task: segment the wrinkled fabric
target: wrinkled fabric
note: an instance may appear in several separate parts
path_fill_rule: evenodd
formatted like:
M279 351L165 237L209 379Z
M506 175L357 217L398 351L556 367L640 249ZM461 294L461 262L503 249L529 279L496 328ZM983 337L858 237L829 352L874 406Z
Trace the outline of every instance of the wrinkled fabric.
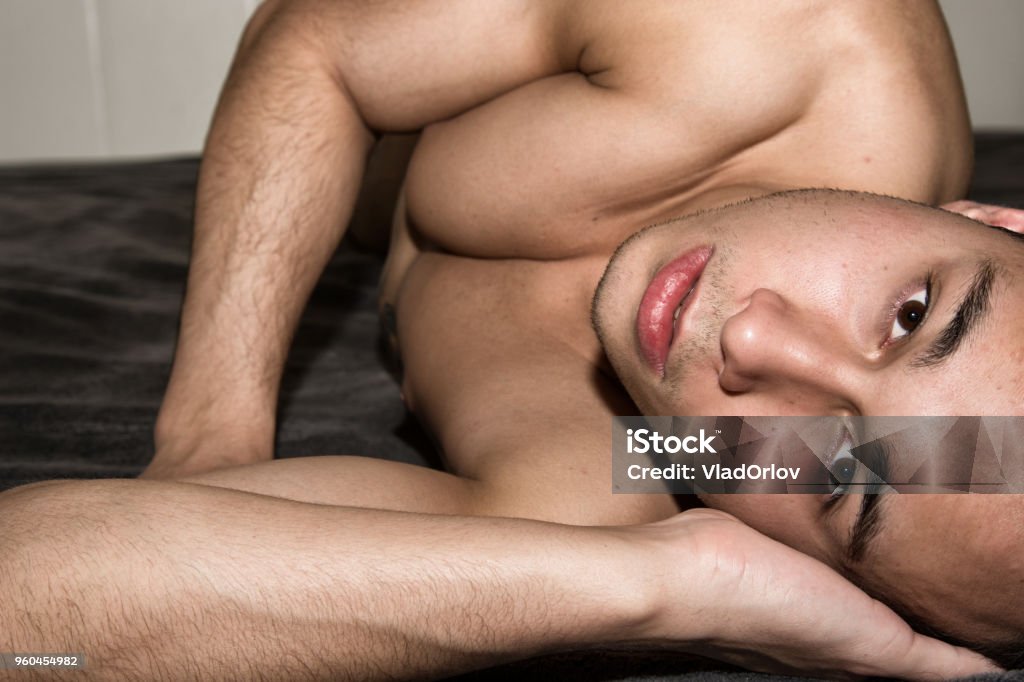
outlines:
M0 168L0 489L48 478L130 477L138 474L153 455L152 430L169 372L187 273L198 160L185 159L147 163ZM382 259L344 244L332 260L306 310L290 356L282 388L277 451L279 457L319 454L362 454L425 464L423 435L404 411L398 389L377 358L376 286Z

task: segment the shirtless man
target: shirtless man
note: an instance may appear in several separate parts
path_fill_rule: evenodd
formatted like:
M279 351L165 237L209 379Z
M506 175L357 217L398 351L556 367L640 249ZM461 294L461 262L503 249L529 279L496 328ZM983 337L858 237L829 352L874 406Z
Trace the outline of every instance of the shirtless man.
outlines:
M970 133L954 60L938 9L928 3L641 3L518 0L394 3L294 0L262 5L246 31L210 133L200 178L194 255L174 370L157 427L157 455L143 480L25 486L0 496L9 553L0 560L0 582L22 586L0 619L0 632L14 632L8 650L81 649L99 663L97 670L231 678L246 666L279 677L380 677L440 674L572 646L657 642L759 668L908 676L950 676L989 669L982 658L915 634L893 613L840 577L835 568L876 586L887 578L842 564L841 551L854 507L801 536L818 512L786 503L761 526L822 560L808 558L715 511L680 511L668 496L613 496L607 479L609 416L636 412L590 326L591 297L614 249L644 225L784 189L827 186L884 193L935 205L962 197L970 168ZM284 358L302 306L348 222L375 134L421 130L400 197L382 289L382 306L395 308L406 401L436 438L449 473L350 456L271 461L276 399ZM736 262L746 234L758 247L783 249L767 270L787 270L819 233L836 269L855 253L892 258L896 247L920 243L933 228L972 237L987 229L953 216L875 199L815 195L754 204L644 233L610 267L596 315L609 356L642 408L709 413L899 412L905 403L860 401L846 384L810 382L808 346L779 343L786 372L717 366L721 380L708 381L711 353L693 370L707 403L671 401L685 372L671 372L671 392L656 387L663 367L639 364L627 327L649 278L692 237L671 237L678 226L730 237L714 247L721 263ZM994 621L992 599L960 623L928 592L883 595L997 650L1019 624ZM1014 404L1008 387L999 403L979 394L951 406L1001 411ZM740 326L739 347L761 353L755 334L799 327ZM753 323L793 309L759 293ZM914 581L921 566L876 564ZM813 270L798 268L786 292L807 286ZM44 553L60 580L30 570ZM973 566L1012 568L1007 552ZM898 390L900 367L890 364L889 383L871 386ZM964 518L978 522L997 510L990 502ZM960 571L958 587L978 585L978 572ZM726 278L723 297L752 293ZM728 214L738 221L732 232L714 221ZM914 523L893 524L917 543Z
M646 3L627 14L615 2L508 2L480 6L475 2L368 4L338 1L270 3L260 9L246 32L211 131L200 180L194 258L173 374L156 428L157 453L148 474L166 479L271 458L279 377L301 308L349 220L374 132L424 129L409 165L381 288L383 304L397 308L406 400L437 440L452 475L410 468L405 474L439 487L444 496L409 495L391 472L393 499L379 500L378 463L352 463L338 488L339 502L385 504L420 511L466 510L585 523L628 523L662 518L675 510L669 500L611 498L601 475L564 490L563 463L546 455L563 446L583 468L607 463L606 415L636 411L604 364L603 353L589 326L590 298L611 252L639 227L731 201L791 188L838 187L890 194L934 205L962 197L970 172L970 133L953 54L936 7L880 1L839 8L832 3ZM584 436L565 429L570 416L585 417ZM532 445L512 413L531 418Z

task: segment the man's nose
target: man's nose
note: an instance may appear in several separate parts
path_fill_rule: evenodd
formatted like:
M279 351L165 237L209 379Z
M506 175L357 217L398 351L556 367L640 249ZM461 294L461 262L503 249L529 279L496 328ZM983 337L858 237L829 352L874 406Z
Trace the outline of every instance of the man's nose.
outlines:
M849 341L842 333L841 320L806 307L798 307L773 290L759 288L752 295L747 306L726 321L721 331L721 346L724 357L724 366L720 376L720 385L727 391L742 393L758 391L791 393L790 397L830 396L842 399L850 394L856 373Z

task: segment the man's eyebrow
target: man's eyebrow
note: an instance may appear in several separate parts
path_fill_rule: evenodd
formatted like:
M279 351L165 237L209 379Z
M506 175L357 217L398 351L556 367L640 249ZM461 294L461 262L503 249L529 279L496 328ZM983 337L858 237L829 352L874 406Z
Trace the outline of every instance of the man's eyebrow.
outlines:
M860 561L864 555L871 540L875 538L882 526L883 495L877 492L879 488L889 482L891 457L888 444L881 441L859 447L858 458L865 467L875 475L877 481L865 485L860 505L847 549L847 557L850 562Z
M985 260L980 263L966 294L962 298L950 322L941 330L932 344L919 356L910 363L913 368L932 367L945 362L960 348L965 340L980 323L990 309L991 296L994 282L999 270L991 260Z
M869 543L877 534L881 527L882 507L881 503L885 495L876 493L865 493L862 498L861 504L848 547L847 552L848 557L851 562L856 562L862 559L867 549Z

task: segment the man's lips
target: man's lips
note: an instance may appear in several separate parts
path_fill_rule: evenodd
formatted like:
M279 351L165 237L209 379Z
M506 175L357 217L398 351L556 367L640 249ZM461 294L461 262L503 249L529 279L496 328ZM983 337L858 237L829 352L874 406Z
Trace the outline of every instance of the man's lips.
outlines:
M642 354L647 363L658 375L663 376L669 350L674 337L676 320L682 317L694 297L687 296L695 286L714 250L709 246L703 246L686 253L663 266L652 279L640 303L636 320L637 337Z

